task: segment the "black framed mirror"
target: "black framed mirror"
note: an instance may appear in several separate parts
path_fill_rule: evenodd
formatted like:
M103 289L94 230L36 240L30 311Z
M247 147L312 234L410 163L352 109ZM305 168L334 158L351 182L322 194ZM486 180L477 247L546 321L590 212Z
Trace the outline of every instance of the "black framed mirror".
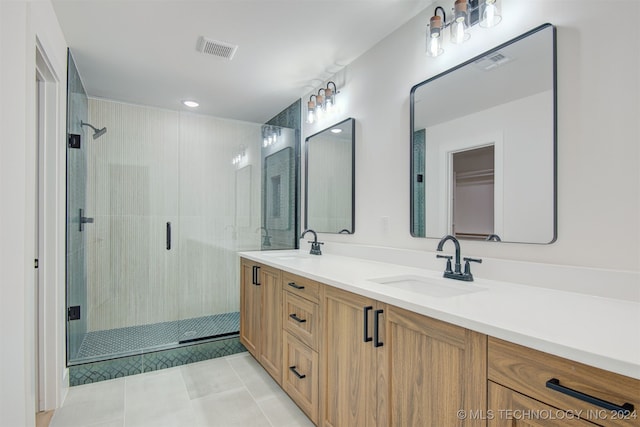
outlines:
M439 238L448 234L464 239L545 244L555 242L557 225L556 158L557 125L556 100L556 29L550 24L544 24L518 37L414 86L410 91L411 161L410 232L415 237Z
M353 234L355 230L355 121L352 117L343 121L306 138L305 147L305 229L311 228L317 232L330 233Z

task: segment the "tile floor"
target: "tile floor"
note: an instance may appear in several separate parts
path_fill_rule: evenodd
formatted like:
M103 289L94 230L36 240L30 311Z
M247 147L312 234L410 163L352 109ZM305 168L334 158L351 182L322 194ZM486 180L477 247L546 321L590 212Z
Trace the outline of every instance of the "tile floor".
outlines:
M257 426L273 427L314 426L304 414L280 388L277 384L247 352L173 368L70 388L65 404L55 412L49 427L210 427Z

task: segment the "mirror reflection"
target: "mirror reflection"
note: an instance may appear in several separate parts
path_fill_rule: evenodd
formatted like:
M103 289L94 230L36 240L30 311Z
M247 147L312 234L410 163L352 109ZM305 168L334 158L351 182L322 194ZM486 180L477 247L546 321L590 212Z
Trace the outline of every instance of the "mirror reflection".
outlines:
M556 236L555 169L556 120L555 111L555 29L551 24L545 24L517 38L413 87L411 93L411 232L413 236L439 238L450 233L460 239L467 239L530 243L552 243Z
M354 230L354 185L355 145L355 119L349 118L337 124L307 138L305 142L305 229L311 228L317 232L330 233L352 234Z

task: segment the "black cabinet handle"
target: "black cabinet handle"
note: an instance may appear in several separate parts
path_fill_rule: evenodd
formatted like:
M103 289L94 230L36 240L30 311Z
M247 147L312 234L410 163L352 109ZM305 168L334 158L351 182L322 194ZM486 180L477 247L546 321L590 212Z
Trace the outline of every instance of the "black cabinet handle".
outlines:
M300 323L304 323L308 320L305 319L302 319L300 318L294 313L295 314L291 314L288 316L297 322Z
M253 266L253 271L252 284L258 286L260 285L259 280L259 271L260 267L258 266Z
M166 250L171 250L171 222L167 222L166 225Z
M304 286L298 285L294 282L289 282L288 285L289 286L299 290L301 290L305 288Z
M372 341L372 337L369 336L368 333L369 328L368 323L368 313L374 308L371 306L367 306L363 308L364 314L364 343Z
M374 343L374 347L379 347L383 346L383 342L379 341L379 323L380 319L379 317L384 311L381 309L375 311L374 324L374 335L375 339Z
M296 370L296 366L294 365L295 366L290 366L289 369L291 371L300 379L303 379L307 376L303 374L301 374Z
M628 415L634 411L634 405L630 403L625 403L621 406L598 398L561 385L559 379L553 378L546 381L546 387L575 398L600 407L609 410L614 411L620 414Z

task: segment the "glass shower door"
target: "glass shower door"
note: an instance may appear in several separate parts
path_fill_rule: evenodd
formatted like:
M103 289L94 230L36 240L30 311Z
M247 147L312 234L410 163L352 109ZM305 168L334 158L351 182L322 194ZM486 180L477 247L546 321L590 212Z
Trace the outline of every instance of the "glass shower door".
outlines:
M67 360L72 360L76 358L87 330L86 316L82 317L86 312L87 308L86 267L86 242L82 217L86 217L86 188L87 166L86 139L80 122L88 120L88 99L74 63L73 57L69 53L68 58L68 76L67 97L68 101L67 116L67 131L69 138L66 150L67 164L67 180L66 185L67 195L66 222L67 234L66 239L67 321Z

